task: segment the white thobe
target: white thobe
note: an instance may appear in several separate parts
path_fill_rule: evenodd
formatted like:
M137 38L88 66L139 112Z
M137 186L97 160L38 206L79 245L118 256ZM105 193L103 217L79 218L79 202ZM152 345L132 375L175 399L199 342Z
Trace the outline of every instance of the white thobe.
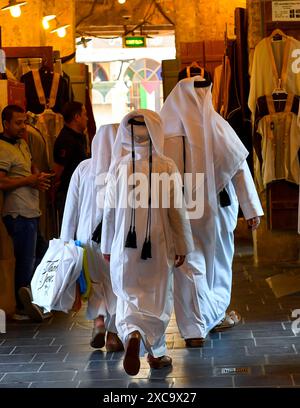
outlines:
M196 78L181 81L169 96L161 112L166 131L165 154L173 159L180 170L183 171L183 137L185 141L185 169L194 175L200 172L205 173L204 205L204 212L202 217L197 219L191 219L191 224L195 247L195 251L188 255L185 264L174 272L175 313L177 322L181 335L185 338L205 338L210 330L221 321L230 302L232 277L232 262L234 250L233 232L237 223L238 207L238 198L247 219L264 214L246 161L247 152L230 126L212 109L210 89L195 90L193 80L200 79ZM221 208L218 198L219 193L225 186L231 201L231 205Z
M105 195L105 186L103 182L110 165L111 152L117 129L117 124L102 126L93 140L92 145L92 158L81 162L75 170L70 181L65 207L60 237L65 241L72 239L76 239L80 241L82 245L86 250L87 255L88 271L91 281L91 290L88 301L87 314L88 319L95 319L100 315L105 316L105 324L108 331L116 332L115 326L116 298L112 290L110 278L109 267L101 254L100 245L91 240L92 235L98 225L102 219L103 212L103 208L99 207L99 192ZM102 173L103 177L98 178Z
M190 252L194 247L189 223L184 208L174 208L172 197L175 192L181 194L180 175L174 185L171 182L171 193L170 208L151 208L152 221L151 228L152 258L145 260L141 260L141 252L145 237L148 208L136 208L136 221L137 249L124 247L130 223L131 208L122 208L121 203L127 199L127 179L132 171L131 155L127 155L121 160L120 165L125 165L126 171L126 182L119 179L116 190L110 181L107 187L105 200L107 204L104 211L101 246L102 253L111 254L110 266L113 289L118 298L116 324L119 335L124 343L131 332L137 330L141 333L146 350L155 357L166 355L165 337L164 333L169 322L173 306L173 284L172 273L175 255L184 255ZM154 155L152 173L163 173L172 174L178 171L172 160ZM148 175L149 166L148 159L148 147L138 149L136 160L136 172ZM152 202L157 191L153 186L152 191ZM111 202L116 202L116 209L109 208ZM142 355L144 350L140 349Z

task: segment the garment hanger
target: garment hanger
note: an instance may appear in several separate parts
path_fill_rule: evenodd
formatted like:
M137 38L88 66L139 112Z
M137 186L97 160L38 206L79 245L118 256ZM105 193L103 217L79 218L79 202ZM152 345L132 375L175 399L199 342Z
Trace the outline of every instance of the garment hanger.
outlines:
M273 31L270 36L272 40L273 41L280 41L284 38L287 38L287 35L281 30L277 28L278 29L273 30Z
M280 77L278 80L278 87L274 88L273 93L272 91L272 96L273 100L280 101L286 101L288 94L286 90L282 85L282 81Z
M47 58L43 58L42 61L42 65L39 70L39 72L47 75L48 74L53 74L53 71L49 68L48 63L48 62Z
M187 67L192 68L199 68L201 70L202 69L201 66L196 62L198 61L194 61Z

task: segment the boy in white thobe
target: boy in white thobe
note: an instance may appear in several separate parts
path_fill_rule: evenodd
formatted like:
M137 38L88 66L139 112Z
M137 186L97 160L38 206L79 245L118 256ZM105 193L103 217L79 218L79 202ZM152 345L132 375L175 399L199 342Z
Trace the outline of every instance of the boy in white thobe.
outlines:
M125 346L124 369L129 375L137 375L140 366L139 353L143 354L143 350L140 351L140 341L149 354L147 360L151 368L160 368L171 365L172 361L166 354L165 331L170 319L173 306L172 288L173 283L172 276L173 265L178 266L184 262L185 255L194 250L190 226L184 206L175 209L173 197L182 197L180 177L173 161L163 155L163 135L160 117L154 112L147 110L138 110L127 114L120 125L113 151L113 157L106 194L101 243L101 251L108 260L110 255L110 268L113 291L117 296L116 326ZM141 190L141 182L138 186L133 182L134 187L140 191L135 194L135 202L128 206L127 184L130 177L145 177L147 186L149 181L154 182L154 176L163 174L173 176L174 182L170 184L170 190L163 190L164 195L170 193L170 204L164 208L162 204L162 188L153 185L145 190ZM135 206L138 198L146 201L146 206ZM152 206L154 198L158 205ZM112 181L115 176L116 184Z

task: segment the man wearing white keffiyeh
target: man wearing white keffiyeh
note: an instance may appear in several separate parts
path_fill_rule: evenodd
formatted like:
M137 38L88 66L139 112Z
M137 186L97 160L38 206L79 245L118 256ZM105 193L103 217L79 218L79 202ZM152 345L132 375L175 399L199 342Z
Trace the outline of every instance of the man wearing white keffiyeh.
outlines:
M263 213L257 193L246 161L247 151L231 127L214 109L212 104L211 87L207 85L201 75L181 80L169 95L164 104L161 113L164 125L165 141L165 154L174 159L182 175L204 173L204 212L201 218L191 220L195 251L187 256L187 262L175 271L174 280L176 318L179 329L186 342L186 347L197 347L201 346L210 330L231 327L241 319L237 313L226 314L226 310L230 302L232 277L232 262L234 250L233 232L236 226L238 211L238 200L250 228L258 228L259 218ZM187 191L190 186L185 186L185 193L189 195L193 194L196 186L192 186L192 191Z

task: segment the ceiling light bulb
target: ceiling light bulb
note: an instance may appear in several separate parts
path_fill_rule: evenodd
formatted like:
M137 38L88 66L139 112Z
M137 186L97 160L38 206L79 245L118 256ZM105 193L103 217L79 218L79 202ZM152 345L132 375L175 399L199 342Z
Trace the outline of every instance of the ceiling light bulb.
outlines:
M58 37L62 38L66 36L66 28L64 27L60 27L62 28L57 29L57 33Z
M127 0L118 0L119 4L124 4L126 1Z
M14 17L19 17L21 14L21 9L20 7L27 4L27 2L26 1L8 0L8 4L1 8L1 11L4 11L9 10L11 15Z
M14 18L20 17L21 13L21 9L19 5L15 5L17 6L10 7L9 11L10 11L11 16L16 17Z
M47 15L43 17L42 22L43 27L45 30L49 29L50 26L49 21L55 19L56 17L56 15L52 14L54 15Z
M43 27L45 30L49 29L50 25L48 21L49 20L47 20L44 18L43 17L42 23Z

